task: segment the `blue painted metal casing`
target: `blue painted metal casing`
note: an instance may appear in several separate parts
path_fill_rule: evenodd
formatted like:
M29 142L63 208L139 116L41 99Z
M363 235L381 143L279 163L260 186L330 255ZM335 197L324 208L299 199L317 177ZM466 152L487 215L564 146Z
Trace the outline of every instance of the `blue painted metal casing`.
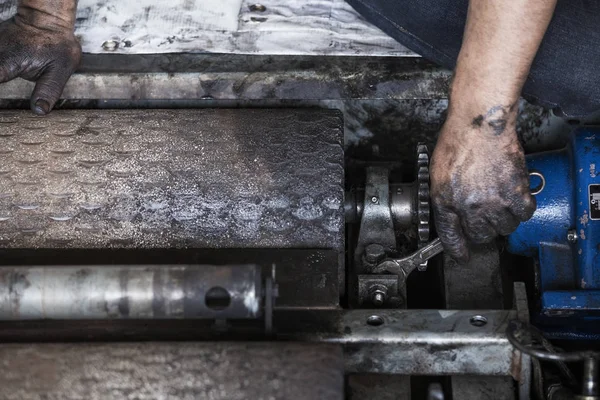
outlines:
M572 142L568 147L562 150L531 155L527 157L528 170L539 172L544 176L546 184L542 192L536 195L537 209L532 219L522 224L509 238L508 250L513 253L537 258L539 262L539 281L542 294L541 304L543 313L551 316L553 311L583 311L600 310L600 128L581 128L574 133ZM571 232L571 240L567 239ZM575 241L573 233L577 236Z

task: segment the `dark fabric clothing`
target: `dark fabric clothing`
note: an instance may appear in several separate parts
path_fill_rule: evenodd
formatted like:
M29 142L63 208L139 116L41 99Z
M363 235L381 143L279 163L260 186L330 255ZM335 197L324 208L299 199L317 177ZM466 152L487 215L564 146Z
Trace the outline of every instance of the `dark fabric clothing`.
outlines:
M533 102L549 108L557 108L566 115L575 117L587 115L600 109L600 0L558 0L556 11L536 57L523 91L523 96ZM468 0L346 0L368 20L405 46L433 62L448 68L454 68L461 45L468 7Z

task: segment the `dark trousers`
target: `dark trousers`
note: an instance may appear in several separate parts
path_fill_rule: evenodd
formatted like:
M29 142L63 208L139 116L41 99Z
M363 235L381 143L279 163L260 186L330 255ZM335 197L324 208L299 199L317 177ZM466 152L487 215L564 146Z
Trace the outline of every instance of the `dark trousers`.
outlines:
M567 116L584 116L600 109L600 0L559 0L554 16L536 57L523 91L523 97L536 104L555 109ZM448 68L454 68L461 45L468 7L468 0L346 0L368 20L407 47L431 61ZM510 6L510 0L504 3Z

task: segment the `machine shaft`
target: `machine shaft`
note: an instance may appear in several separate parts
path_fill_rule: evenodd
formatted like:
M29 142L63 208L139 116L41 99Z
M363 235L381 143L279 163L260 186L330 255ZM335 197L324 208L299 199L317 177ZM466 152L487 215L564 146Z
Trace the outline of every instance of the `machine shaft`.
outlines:
M119 266L3 267L0 271L0 320L30 320L53 319L71 320L92 319L170 319L191 318L244 319L261 317L263 304L262 293L261 267L254 265L209 266L205 265L133 266Z

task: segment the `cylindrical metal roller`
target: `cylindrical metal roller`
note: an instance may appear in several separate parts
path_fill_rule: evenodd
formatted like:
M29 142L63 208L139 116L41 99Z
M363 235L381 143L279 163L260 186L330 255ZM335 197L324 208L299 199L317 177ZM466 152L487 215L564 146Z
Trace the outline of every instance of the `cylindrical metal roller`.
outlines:
M137 266L69 266L47 267L0 267L0 320L83 319L167 319L192 318L245 319L260 318L263 313L263 293L261 267L254 265L209 266L205 265Z

